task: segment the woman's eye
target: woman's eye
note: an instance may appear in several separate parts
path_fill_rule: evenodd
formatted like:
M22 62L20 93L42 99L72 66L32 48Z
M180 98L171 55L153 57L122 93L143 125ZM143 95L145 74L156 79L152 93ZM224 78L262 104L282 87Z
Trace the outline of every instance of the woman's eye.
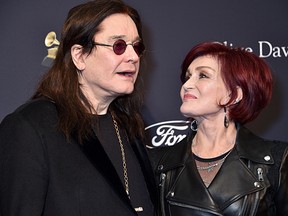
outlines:
M208 76L206 74L202 73L200 73L199 76L199 78L208 78Z

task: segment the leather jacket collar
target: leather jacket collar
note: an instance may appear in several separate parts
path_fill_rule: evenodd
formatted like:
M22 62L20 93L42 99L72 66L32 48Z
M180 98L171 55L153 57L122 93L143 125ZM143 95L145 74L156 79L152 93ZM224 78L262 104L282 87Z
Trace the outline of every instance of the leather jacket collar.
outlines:
M265 143L265 140L257 136L250 131L246 128L241 126L242 125L237 124L237 135L235 148L238 153L239 157L245 159L255 162L263 164L274 164L274 160L269 147L270 142ZM164 167L159 167L158 171L164 171L172 169L179 167L184 166L185 162L189 156L191 147L191 143L193 139L197 132L191 132L188 136L188 138L183 140L182 142L175 145L183 145L180 147L174 148L170 148L162 158L160 164ZM263 142L267 146L263 149ZM174 154L169 154L170 150Z

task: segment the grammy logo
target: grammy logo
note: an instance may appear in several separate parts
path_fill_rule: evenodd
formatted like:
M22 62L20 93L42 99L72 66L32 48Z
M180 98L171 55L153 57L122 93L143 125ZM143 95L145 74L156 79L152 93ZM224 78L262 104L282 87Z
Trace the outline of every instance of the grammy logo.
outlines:
M45 56L42 62L42 65L45 66L49 67L52 63L55 58L57 53L58 47L60 43L57 39L56 37L56 33L54 31L50 31L45 38L45 46L48 47L47 52L48 52L47 56Z

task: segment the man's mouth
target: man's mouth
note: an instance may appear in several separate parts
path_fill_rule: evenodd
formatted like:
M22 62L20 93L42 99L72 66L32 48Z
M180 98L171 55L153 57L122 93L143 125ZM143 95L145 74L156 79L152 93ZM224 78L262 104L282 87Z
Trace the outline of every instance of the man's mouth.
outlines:
M135 72L117 72L117 74L124 76L130 77L134 76Z

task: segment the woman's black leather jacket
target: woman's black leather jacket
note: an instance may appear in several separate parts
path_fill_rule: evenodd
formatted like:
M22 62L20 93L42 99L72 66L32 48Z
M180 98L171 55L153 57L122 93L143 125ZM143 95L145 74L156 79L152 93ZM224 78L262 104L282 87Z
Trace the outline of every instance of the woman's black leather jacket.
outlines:
M191 142L196 133L191 134L179 143L171 147L159 147L151 150L151 159L154 166L159 187L159 193L161 205L160 215L165 216L198 216L202 215L249 216L273 216L277 215L282 216L288 215L288 145L284 142L265 140L255 135L246 128L239 126L238 128L236 144L234 149L226 159L221 168L208 188L206 188L197 170L194 160L188 160L191 156Z

